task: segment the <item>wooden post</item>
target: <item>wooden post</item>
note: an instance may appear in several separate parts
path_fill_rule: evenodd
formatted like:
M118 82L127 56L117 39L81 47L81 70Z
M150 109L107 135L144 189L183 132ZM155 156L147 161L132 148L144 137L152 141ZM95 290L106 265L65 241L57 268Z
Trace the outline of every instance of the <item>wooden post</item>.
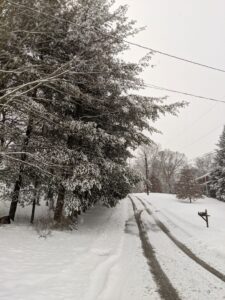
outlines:
M198 212L198 214L206 223L208 229L209 226L208 218L209 216L206 208L205 211L206 212Z
M208 216L207 209L205 209L206 220L207 228L209 227L208 220Z

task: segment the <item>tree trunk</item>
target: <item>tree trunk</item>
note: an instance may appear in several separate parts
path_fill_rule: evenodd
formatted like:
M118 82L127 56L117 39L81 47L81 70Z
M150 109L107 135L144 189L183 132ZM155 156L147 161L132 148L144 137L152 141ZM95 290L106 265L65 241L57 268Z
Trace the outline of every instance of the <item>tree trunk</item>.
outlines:
M35 213L36 204L37 204L39 200L38 201L39 197L39 190L38 192L39 183L38 179L36 179L34 189L34 197L32 205L32 211L31 216L30 223L33 224Z
M40 206L40 195L41 197L40 193L40 189L37 194L36 201L36 205Z
M1 143L1 147L3 150L5 143L5 126L6 118L6 114L4 110L2 110L2 128Z
M149 179L148 168L148 164L147 155L148 154L144 153L145 161L145 165L146 179L146 192L148 196L149 194Z
M42 191L39 182L38 184L39 186L37 188L36 203L36 205L40 206L41 205L40 202L41 195Z
M21 156L21 162L22 162L20 166L19 171L18 177L15 183L12 199L10 207L9 214L10 217L14 222L17 206L19 198L20 191L22 183L22 177L24 170L24 162L26 161L27 157L26 153L22 153ZM33 119L30 118L28 122L26 133L26 135L23 143L22 152L26 152L26 149L28 145L31 134L33 127Z
M47 195L47 201L48 205L46 206L49 206L49 210L54 210L54 198L53 200L54 193L52 188L50 187L49 187Z
M54 215L54 220L58 223L60 223L61 222L63 209L64 204L65 192L65 188L61 185L59 189L57 201Z
M36 196L33 200L32 207L32 211L31 216L30 223L33 224L35 214L36 202Z
M9 214L10 218L14 221L19 197L20 190L22 183L22 172L20 167L20 172L17 180L16 181L14 188L13 195L12 194L12 199L10 207Z
M54 210L54 191L52 186L50 184L48 187L47 196L47 200L46 205L49 206L49 210ZM52 168L50 171L53 176L54 172Z

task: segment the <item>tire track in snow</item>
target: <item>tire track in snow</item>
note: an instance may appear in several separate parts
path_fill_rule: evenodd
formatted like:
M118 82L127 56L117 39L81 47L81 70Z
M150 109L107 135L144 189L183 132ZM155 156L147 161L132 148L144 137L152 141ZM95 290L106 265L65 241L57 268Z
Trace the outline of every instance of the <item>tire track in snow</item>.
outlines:
M181 299L178 294L176 290L172 285L168 278L162 269L155 255L155 253L152 246L149 241L148 236L143 223L141 219L141 215L142 211L138 211L138 210L132 198L129 195L129 198L132 204L134 212L135 219L138 227L140 239L141 239L142 247L143 251L149 265L151 274L152 274L158 287L158 291L162 299L169 300L179 300Z
M124 241L124 233L123 226L124 224L122 215L126 212L125 207L122 207L122 209L116 208L120 211L118 224L118 216L112 211L109 217L104 221L105 225L102 229L102 225L97 233L97 237L96 237L91 245L87 256L92 257L93 253L95 255L94 259L96 260L95 266L91 271L90 276L89 287L84 296L83 300L103 300L107 299L104 295L110 283L110 278L112 269L117 265L120 257L121 257ZM93 264L93 262L90 263Z
M147 213L153 217L156 223L159 227L170 239L175 245L189 257L198 264L206 270L224 282L225 282L225 275L214 268L207 263L203 260L194 254L189 248L174 237L166 226L160 221L156 218L150 209L142 199L136 196L135 196L142 204L144 207Z

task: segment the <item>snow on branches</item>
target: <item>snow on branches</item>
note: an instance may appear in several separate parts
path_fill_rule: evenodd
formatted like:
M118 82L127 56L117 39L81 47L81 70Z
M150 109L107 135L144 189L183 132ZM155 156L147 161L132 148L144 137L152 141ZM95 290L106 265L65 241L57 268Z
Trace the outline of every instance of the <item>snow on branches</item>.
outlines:
M14 219L21 189L29 186L46 187L46 194L56 198L55 219L59 223L64 209L73 211L85 207L85 209L99 201L109 206L115 205L118 200L126 195L137 179L136 175L132 175L126 164L127 158L131 156L129 149L150 141L142 132L146 129L152 132L156 130L149 125L149 120L154 121L166 113L176 113L182 102L164 106L163 100L131 94L129 90L138 91L144 86L139 76L147 64L147 60L139 64L129 63L119 58L120 53L128 48L124 39L138 32L133 21L127 20L125 6L113 11L112 1L103 0L52 1L40 0L4 1L0 9L0 24L1 28L0 45L0 108L1 119L0 124L1 156L7 167L13 194L10 213Z

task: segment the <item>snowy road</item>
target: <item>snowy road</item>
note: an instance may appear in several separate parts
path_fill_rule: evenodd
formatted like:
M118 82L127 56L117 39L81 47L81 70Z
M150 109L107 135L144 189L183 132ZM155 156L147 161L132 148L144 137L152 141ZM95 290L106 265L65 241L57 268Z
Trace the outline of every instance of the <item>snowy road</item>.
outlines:
M34 228L21 224L0 227L0 264L1 268L0 277L0 300L123 300L158 300L162 299L171 300L179 299L198 300L212 299L220 300L225 299L225 224L224 215L225 203L210 199L202 199L192 205L177 200L173 195L153 194L148 196L144 194L132 194L133 205L129 198L122 201L116 208L110 209L98 207L91 210L81 218L78 231L68 232L55 231L46 239L40 238ZM197 212L207 208L210 213L210 228L206 228L202 220L198 217Z
M172 217L168 217L170 215L168 207L173 206L173 202L166 201L161 200L161 196L153 194L149 197L142 195L131 196L139 211L142 211L142 220L148 235L149 241L154 248L157 260L159 261L162 269L182 299L225 299L225 277L223 273L216 269L215 265L224 265L225 260L225 256L217 256L216 250L210 252L214 258L206 256L203 259L201 253L202 245L202 236L198 236L199 232L190 227L186 226L185 216L187 219L187 212L183 211L183 225L180 219L180 225L176 224L178 219L173 216L180 213L173 211ZM187 247L190 241L186 245L179 240L187 240L187 236L195 240L194 253ZM167 218L163 212L164 220L170 220L168 228L161 220L162 214L160 210L166 211ZM209 244L205 244L206 249L210 249L210 241ZM206 231L207 229L199 227L199 230ZM195 220L190 221L194 227ZM176 207L178 202L173 199ZM223 238L219 243L225 243ZM193 205L191 209L197 209ZM211 233L209 231L206 236ZM170 218L173 218L172 223Z

